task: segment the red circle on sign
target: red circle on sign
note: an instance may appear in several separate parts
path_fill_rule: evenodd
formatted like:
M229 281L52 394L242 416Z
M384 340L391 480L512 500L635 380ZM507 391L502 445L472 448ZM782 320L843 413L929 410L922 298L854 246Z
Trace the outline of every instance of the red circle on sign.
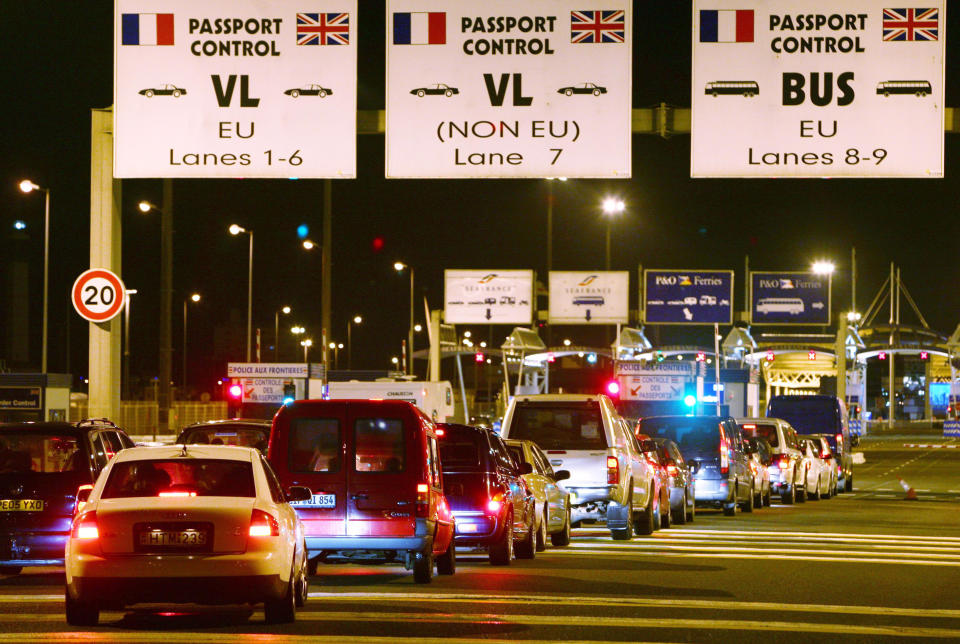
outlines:
M122 310L125 300L125 288L119 277L107 269L89 269L80 275L74 283L72 291L72 302L75 309L80 316L92 322L103 322L111 320ZM84 298L84 291L92 281L97 279L106 281L113 289L113 298L106 309L100 310L91 309ZM97 292L89 297L97 297Z

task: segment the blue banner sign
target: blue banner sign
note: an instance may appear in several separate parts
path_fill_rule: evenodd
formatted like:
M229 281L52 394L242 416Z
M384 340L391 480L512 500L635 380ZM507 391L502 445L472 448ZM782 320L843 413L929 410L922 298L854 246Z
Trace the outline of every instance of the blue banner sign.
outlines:
M776 324L829 325L831 318L830 310L831 282L830 277L809 272L758 272L752 271L750 275L751 292L750 297L751 324Z
M960 420L945 420L943 427L943 437L960 437Z
M733 271L665 270L644 270L644 322L652 324L733 324Z

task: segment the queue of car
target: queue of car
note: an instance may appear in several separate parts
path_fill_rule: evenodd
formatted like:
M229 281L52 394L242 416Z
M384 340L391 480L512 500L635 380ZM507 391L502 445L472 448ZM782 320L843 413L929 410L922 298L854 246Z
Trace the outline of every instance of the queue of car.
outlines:
M697 508L714 507L731 516L770 505L772 493L784 504L829 498L845 488L853 474L843 466L848 437L839 432L799 434L785 419L706 416L656 416L627 421L605 395L551 394L514 397L498 432L482 427L434 422L410 402L383 400L303 400L282 406L271 422L236 419L186 427L173 446L137 447L121 429L103 418L71 423L34 423L0 426L0 573L17 574L23 566L65 565L67 622L74 625L96 625L100 610L140 603L262 603L268 623L290 622L307 598L307 578L327 563L393 563L412 571L416 583L429 583L434 574L455 575L457 551L485 554L493 566L509 566L514 559L532 559L548 546L568 546L572 529L585 524L604 524L615 541L694 521Z

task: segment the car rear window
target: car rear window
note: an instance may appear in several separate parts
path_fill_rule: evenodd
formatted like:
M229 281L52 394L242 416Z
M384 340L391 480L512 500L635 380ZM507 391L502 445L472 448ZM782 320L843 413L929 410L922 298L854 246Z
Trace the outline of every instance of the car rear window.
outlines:
M0 436L0 473L28 472L45 473L76 472L83 467L84 454L78 438L71 435L28 432L2 432Z
M233 426L229 425L217 425L215 426L199 427L186 430L182 442L188 444L205 444L250 447L258 448L261 452L266 451L269 428L258 429L240 425Z
M172 460L138 460L115 463L100 498L106 499L119 498L168 496L196 496L255 497L255 488L251 463L243 461L212 459L181 459Z
M301 418L290 420L289 445L289 466L291 472L316 472L333 473L341 470L341 448L340 421L335 418Z
M747 423L740 425L742 431L749 435L765 439L771 447L779 447L778 436L776 426L772 424Z
M676 443L683 454L715 451L719 449L720 439L719 423L716 419L690 417L660 418L643 418L638 425L638 432L654 437L668 438Z
M475 431L465 431L447 427L443 435L439 440L440 458L443 470L447 472L479 471L483 470L481 462L481 449L489 450L483 435Z
M355 471L366 473L399 473L404 471L405 460L404 422L399 418L360 418L355 421L354 430L355 460Z
M509 439L531 440L545 450L557 449L570 450L604 450L607 446L599 404L593 400L580 403L520 403L516 406L509 430Z

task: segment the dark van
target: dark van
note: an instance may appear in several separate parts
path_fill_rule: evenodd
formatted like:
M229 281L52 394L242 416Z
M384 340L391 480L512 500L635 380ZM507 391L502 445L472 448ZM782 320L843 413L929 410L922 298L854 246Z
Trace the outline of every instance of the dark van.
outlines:
M853 492L853 461L851 436L849 429L847 412L844 402L835 396L821 395L779 395L771 397L767 405L766 416L786 420L799 435L818 434L827 434L831 449L837 457L842 484L838 483L838 490Z
M410 402L379 400L301 400L281 407L273 420L267 457L286 491L292 486L307 486L313 491L311 500L292 503L304 525L305 540L313 572L317 563L372 562L396 562L414 571L415 582L428 583L432 578L434 562L440 574L453 574L455 568L454 521L442 491L443 486L435 424Z
M726 515L734 516L738 505L745 512L752 512L754 507L753 477L740 428L732 418L716 416L654 416L640 419L635 432L655 438L666 438L675 442L694 474L695 480L695 501L698 506L721 507Z

